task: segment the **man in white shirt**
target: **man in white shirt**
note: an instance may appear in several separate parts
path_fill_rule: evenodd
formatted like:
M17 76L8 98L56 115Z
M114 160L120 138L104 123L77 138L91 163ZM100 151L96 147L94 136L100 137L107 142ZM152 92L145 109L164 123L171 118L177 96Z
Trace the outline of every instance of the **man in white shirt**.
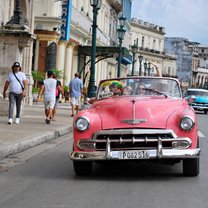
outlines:
M13 115L15 103L16 103L16 124L19 124L20 120L20 115L22 98L26 95L26 91L27 83L26 75L22 72L21 71L20 63L19 62L15 62L12 67L12 72L10 72L8 76L4 86L3 95L4 99L7 97L6 92L9 86L9 109L8 124L12 124L13 122Z
M39 100L39 96L44 92L44 98L45 112L46 118L45 122L48 124L50 124L50 120L52 117L53 109L55 105L56 99L56 94L57 80L53 78L54 73L52 72L54 71L48 71L47 73L48 79L44 80L37 97Z

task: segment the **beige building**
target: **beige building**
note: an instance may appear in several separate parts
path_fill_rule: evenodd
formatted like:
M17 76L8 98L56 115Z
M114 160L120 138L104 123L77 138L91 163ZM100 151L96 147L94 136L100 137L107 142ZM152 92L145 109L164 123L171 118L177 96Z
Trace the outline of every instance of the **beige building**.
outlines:
M90 0L72 0L72 5L70 25L70 38L68 41L64 40L59 40L61 33L59 29L61 26L61 21L62 9L60 1L40 0L34 0L35 4L34 8L35 18L34 29L37 36L34 48L35 54L33 66L33 70L37 70L44 72L47 67L45 61L47 58L47 50L51 48L56 50L56 54L53 55L56 59L53 66L57 69L62 71L64 76L62 81L64 85L68 85L69 81L73 78L75 72L80 71L83 79L86 77L86 85L89 77L90 63L90 55L83 52L83 49L87 51L86 46L91 46L92 42L92 21L93 17L92 8L90 4ZM121 0L103 0L101 6L100 10L98 10L97 23L97 38L96 43L97 47L116 46L118 41L117 35L118 15L122 10L122 5ZM101 56L97 58L95 68L95 74L96 86L100 79L106 78L115 77L117 73L117 63L115 55L110 58L104 58L101 53ZM124 41L124 46L130 45L129 39L130 33L126 33L126 38ZM127 75L127 67L122 65L121 75Z
M25 72L29 81L28 90L28 94L25 100L27 105L32 105L33 102L32 93L33 80L31 74L32 70L37 70L44 74L49 69L57 69L62 71L64 76L62 81L64 85L68 85L69 81L73 78L74 73L77 71L81 72L82 76L87 87L88 83L88 79L90 75L90 60L89 49L92 44L92 21L93 17L92 8L90 4L90 0L72 0L72 8L70 12L71 16L70 23L70 37L68 41L60 40L62 34L60 29L63 24L62 16L63 14L62 4L66 1L36 0L31 1L27 0L0 0L0 20L1 24L0 35L0 81L1 93L3 90L3 85L10 70L12 65L15 61L19 61L22 67L23 72ZM101 8L98 12L97 21L97 40L96 40L98 56L96 60L95 71L96 86L102 78L112 78L117 76L118 60L118 39L117 35L118 23L118 18L122 12L123 0L102 0ZM125 36L122 46L128 48L131 42L130 37L130 24L127 23ZM130 67L128 64L121 64L121 76L126 76ZM20 13L19 23L12 23L8 22L13 18L14 11L18 11L18 16Z
M146 61L147 65L147 69L149 69L150 75L155 75L156 73L155 67L150 64L149 66L147 63L152 62L156 64L159 68L163 76L168 76L175 77L176 75L176 58L175 56L170 54L170 55L164 53L164 42L165 28L140 20L133 18L131 22L131 41L132 41L131 45L132 45L134 40L138 39L138 51L135 58L136 59L135 68L135 74L139 74L140 69L142 73L142 75L148 74L148 70L145 70L145 66L144 64Z
M208 47L203 45L195 44L197 45L192 45L191 47L193 51L192 68L192 86L195 87L199 87L208 89Z
M16 61L20 62L22 67L22 71L27 75L28 81L28 89L26 99L24 100L26 104L32 104L32 97L31 93L33 82L31 74L32 54L32 44L34 39L33 32L33 1L27 0L18 1L16 0L10 0L6 1L4 0L0 0L0 24L1 22L0 31L0 93L2 93L4 84L7 76L11 69L12 64ZM7 114L8 101L3 100L0 96L0 114Z

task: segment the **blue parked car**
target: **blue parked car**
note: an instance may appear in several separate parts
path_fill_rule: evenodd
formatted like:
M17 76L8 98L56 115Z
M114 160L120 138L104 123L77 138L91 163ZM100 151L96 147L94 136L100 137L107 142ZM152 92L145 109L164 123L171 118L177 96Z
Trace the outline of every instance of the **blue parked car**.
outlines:
M208 90L202 89L190 88L186 91L185 96L189 103L189 105L193 107L195 109L193 110L204 111L205 114L207 114L208 110Z

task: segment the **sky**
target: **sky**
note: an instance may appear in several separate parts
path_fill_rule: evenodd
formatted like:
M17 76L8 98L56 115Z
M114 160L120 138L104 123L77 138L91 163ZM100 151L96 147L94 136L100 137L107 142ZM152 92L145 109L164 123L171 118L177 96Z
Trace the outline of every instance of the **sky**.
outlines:
M132 18L135 18L164 27L166 32L165 37L181 37L186 38L190 41L197 42L203 45L208 46L208 0L133 0L132 9Z

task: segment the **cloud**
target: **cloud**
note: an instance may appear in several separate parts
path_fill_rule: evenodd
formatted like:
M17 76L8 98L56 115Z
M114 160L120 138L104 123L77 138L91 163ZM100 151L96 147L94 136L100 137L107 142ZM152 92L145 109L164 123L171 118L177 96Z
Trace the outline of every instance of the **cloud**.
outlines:
M208 44L208 38L206 38L208 31L207 25L208 25L207 11L208 5L208 0L197 0L199 1L191 0L134 0L132 10L132 17L140 19L165 27L166 36L182 37L207 44Z

